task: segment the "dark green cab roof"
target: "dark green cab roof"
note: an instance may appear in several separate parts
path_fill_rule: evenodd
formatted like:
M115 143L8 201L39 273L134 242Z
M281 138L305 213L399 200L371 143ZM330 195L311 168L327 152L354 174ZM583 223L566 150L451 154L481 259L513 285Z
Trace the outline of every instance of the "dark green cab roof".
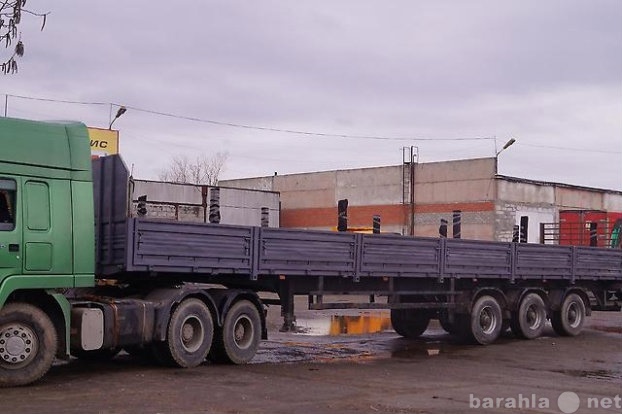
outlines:
M30 175L41 175L87 181L91 180L90 142L87 128L84 124L77 122L48 122L34 121L10 118L0 118L0 172Z

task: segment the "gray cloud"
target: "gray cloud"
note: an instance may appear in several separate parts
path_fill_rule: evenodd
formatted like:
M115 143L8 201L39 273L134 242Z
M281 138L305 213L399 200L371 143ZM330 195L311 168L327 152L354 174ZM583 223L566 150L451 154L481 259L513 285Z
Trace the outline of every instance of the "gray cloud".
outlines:
M498 2L490 0L425 2L327 1L182 1L166 7L146 1L73 2L60 0L43 5L52 10L45 32L38 33L38 23L25 23L23 29L27 50L18 75L1 79L4 93L65 99L119 103L158 111L234 123L339 134L437 138L460 137L497 137L498 146L514 135L519 143L502 155L500 172L523 177L622 189L622 4L617 0L566 0ZM458 142L436 141L377 141L305 136L218 126L128 111L115 125L120 129L123 155L141 176L152 179L174 153L229 151L226 177L396 164L401 162L401 145L418 145L422 161L495 155L493 140ZM111 107L50 104L10 98L9 115L41 119L75 118L95 126L107 126ZM27 4L34 9L42 4L35 0Z

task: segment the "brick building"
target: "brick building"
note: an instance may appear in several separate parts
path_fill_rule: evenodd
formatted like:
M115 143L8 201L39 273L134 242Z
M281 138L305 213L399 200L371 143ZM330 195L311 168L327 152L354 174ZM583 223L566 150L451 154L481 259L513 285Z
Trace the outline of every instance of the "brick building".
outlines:
M622 192L510 177L497 174L497 161L495 157L452 161L408 164L358 169L319 172L223 181L221 185L279 192L281 203L280 226L310 229L335 229L337 222L337 201L348 198L348 227L371 228L373 215L381 215L382 232L438 237L441 220L448 222L448 237L452 237L453 223L460 221L459 230L463 238L486 240L511 241L522 228L522 241L539 242L545 237L543 225L550 226L563 220L567 212L602 212L605 218L600 227L601 238L606 238L615 219L622 218Z

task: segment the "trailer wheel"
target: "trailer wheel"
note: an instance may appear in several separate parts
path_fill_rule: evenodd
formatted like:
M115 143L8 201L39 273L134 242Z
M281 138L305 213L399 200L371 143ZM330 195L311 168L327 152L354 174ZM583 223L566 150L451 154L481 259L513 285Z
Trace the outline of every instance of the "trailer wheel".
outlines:
M217 332L209 358L214 362L234 364L243 364L249 362L255 355L259 346L262 328L260 315L255 305L249 301L245 300L240 300L231 307L225 316L223 327Z
M406 338L413 339L420 337L424 333L428 326L431 317L427 311L412 309L391 309L391 322L394 330L400 335Z
M503 320L501 307L496 299L491 296L486 295L479 298L473 306L470 317L466 318L461 318L464 325L460 328L465 329L464 336L467 339L473 339L477 344L486 345L492 343L500 336L503 325Z
M154 353L157 359L166 365L171 365L186 368L197 366L204 362L212 345L213 335L213 323L210 310L200 299L190 298L181 302L171 316L167 332L167 339L163 342L154 344Z
M0 387L25 385L40 379L50 368L54 359L57 348L57 332L51 320L45 313L35 306L25 303L8 303L0 312Z
M586 305L580 296L575 293L571 293L566 297L562 303L560 310L553 313L551 320L552 325L556 333L561 336L578 336L582 331L586 316Z
M542 333L545 327L547 314L546 306L542 298L537 293L529 293L522 299L518 310L511 315L510 326L512 331L517 337L525 339L533 339L539 337Z

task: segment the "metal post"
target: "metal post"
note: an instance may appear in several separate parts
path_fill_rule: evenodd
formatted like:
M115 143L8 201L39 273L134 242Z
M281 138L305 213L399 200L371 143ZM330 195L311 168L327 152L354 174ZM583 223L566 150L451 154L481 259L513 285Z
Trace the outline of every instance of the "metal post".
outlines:
M441 219L440 221L441 223L439 227L439 237L443 238L447 238L448 230L448 222L446 219L442 218Z
M202 205L203 211L203 222L207 224L207 219L208 213L207 215L208 208L208 204L207 202L209 187L204 185L202 186L201 187Z
M381 216L379 215L374 215L373 218L372 228L373 234L378 234L380 233L381 223Z
M221 218L220 211L220 191L219 187L212 187L210 193L210 203L209 222L212 223L216 223L216 224L220 223Z
M404 216L408 215L404 221L404 226L408 226L410 236L414 236L414 232L415 194L415 164L418 157L418 147L414 146L402 148L403 162L402 167L403 205L408 204L408 208L404 208ZM406 182L408 179L408 186Z
M269 227L269 208L267 207L261 207L261 219L260 224L261 222L261 227Z
M348 199L338 200L338 217L337 230L341 232L347 231L348 225L347 209L348 207Z
M461 237L461 212L460 210L457 210L453 211L453 238L456 239L460 239Z

